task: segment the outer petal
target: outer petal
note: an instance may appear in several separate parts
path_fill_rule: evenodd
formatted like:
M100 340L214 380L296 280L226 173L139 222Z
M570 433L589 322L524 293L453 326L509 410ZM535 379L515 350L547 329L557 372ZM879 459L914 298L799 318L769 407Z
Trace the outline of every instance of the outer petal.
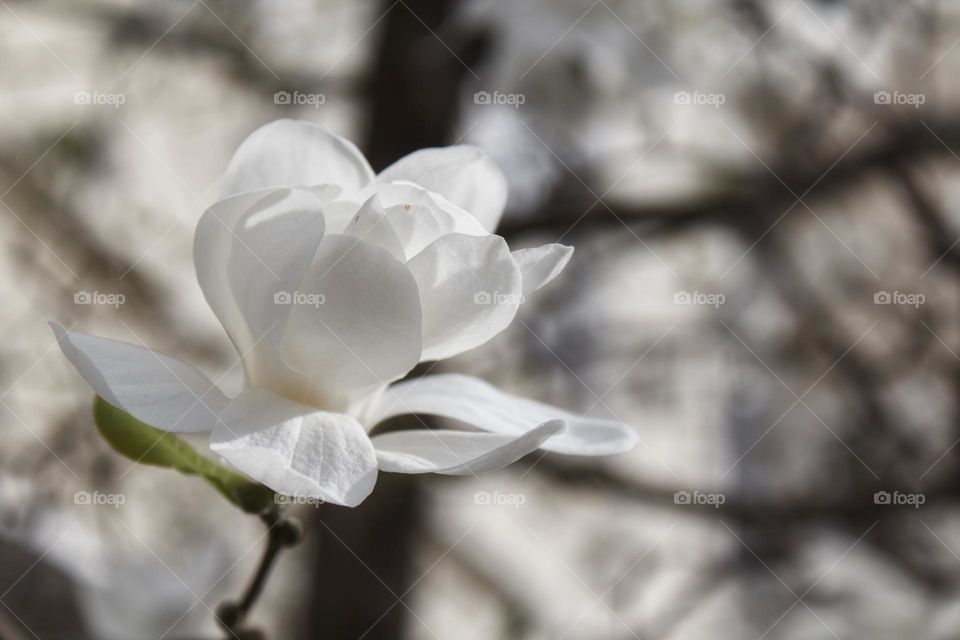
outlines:
M198 276L202 290L242 357L246 374L251 384L276 388L297 384L296 375L286 367L280 356L282 332L291 308L288 303L308 268L324 234L324 198L335 194L296 189L278 188L243 194L221 201L210 207L201 218L195 238L194 253Z
M286 295L295 292L311 263L324 234L324 214L315 196L309 192L285 189L271 194L246 211L238 220L231 235L231 248L227 268L228 279L233 295L254 340L259 341L270 332L271 338L263 342L265 347L271 342L279 350L282 331L291 308Z
M421 313L417 284L407 267L384 249L346 235L332 235L324 238L315 260L300 287L300 293L310 295L318 304L294 304L285 333L283 352L287 362L319 386L311 403L346 411L349 402L407 373L419 360L421 345Z
M520 273L503 238L491 235L480 237L457 234L449 234L435 241L410 261L408 265L419 285L423 316L423 360L444 359L482 345L510 324L522 299Z
M256 204L272 194L285 193L287 189L267 189L256 192L246 193L219 201L207 209L199 220L194 239L193 252L198 281L205 298L231 339L238 353L246 354L254 341L231 291L227 267L233 241L233 231L239 219Z
M474 215L488 231L494 231L501 217L507 200L507 182L502 172L488 154L479 148L467 145L418 150L402 158L379 174L378 180L386 182L393 181L409 181L441 195L458 206Z
M512 254L522 274L522 286L524 295L530 295L552 281L564 268L572 256L574 249L569 246L553 243L533 248L516 250Z
M122 342L67 330L58 323L50 322L63 353L97 394L109 403L129 413L140 421L163 430L175 432L198 432L212 429L228 401L222 392L200 372L184 362L156 352Z
M282 494L316 498L346 506L357 506L372 490L376 481L377 469L373 447L363 428L356 420L343 414L323 412L285 399L266 390L254 389L241 394L227 406L211 436L210 447L247 475Z
M411 380L391 386L366 417L368 424L373 425L389 417L410 413L434 415L450 418L495 433L513 435L524 433L550 420L564 420L568 425L567 431L553 438L542 447L547 450L570 455L607 455L625 452L636 444L636 434L627 426L617 422L576 415L568 411L532 400L507 394L477 378L453 374L442 374Z
M353 143L314 123L284 119L270 123L256 130L243 142L233 156L223 179L221 198L266 187L283 186L310 186L328 183L339 185L347 190L360 189L373 179L373 173L366 160Z
M540 447L548 439L565 429L565 421L555 420L543 424L521 435L512 435L441 430L417 430L386 433L372 438L380 469L384 471L403 473L436 473L448 475L462 475L475 474L501 468L516 461Z

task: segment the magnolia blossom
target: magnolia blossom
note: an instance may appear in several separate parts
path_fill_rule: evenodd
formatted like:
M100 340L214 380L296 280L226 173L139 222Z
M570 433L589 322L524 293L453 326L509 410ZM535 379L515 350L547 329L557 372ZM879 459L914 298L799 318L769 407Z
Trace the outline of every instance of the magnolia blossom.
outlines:
M313 124L282 119L258 129L238 148L223 179L222 197L201 216L194 241L194 259L201 290L240 355L245 375L244 391L232 399L190 364L138 346L53 327L64 354L101 398L155 428L177 433L210 432L210 448L248 476L282 494L306 496L355 507L372 491L378 472L472 474L502 467L537 449L573 455L608 455L628 450L636 441L632 430L617 422L591 418L505 393L476 378L448 373L398 382L420 362L448 358L484 344L510 324L524 298L554 279L567 263L573 249L555 243L511 252L503 238L493 234L506 202L505 177L485 153L471 146L424 149L406 156L376 176L355 145ZM383 420L405 414L426 414L449 419L462 430L413 429L368 435Z

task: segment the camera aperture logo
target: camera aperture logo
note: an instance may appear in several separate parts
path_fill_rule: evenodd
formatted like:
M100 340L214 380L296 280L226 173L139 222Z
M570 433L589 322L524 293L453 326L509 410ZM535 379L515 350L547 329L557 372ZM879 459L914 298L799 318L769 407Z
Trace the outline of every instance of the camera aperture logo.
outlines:
M116 308L125 303L125 295L120 293L110 293L95 291L91 292L85 291L76 291L73 296L74 304L81 305L103 305L112 306Z
M484 506L492 505L499 506L513 506L515 509L521 507L526 501L526 496L521 493L504 493L496 491L492 492L484 491L476 491L473 496L473 500L474 504Z
M916 509L925 503L925 495L921 493L903 493L899 491L887 492L889 491L877 491L874 495L874 504L879 505L906 506L911 506Z
M926 299L925 295L920 293L915 293L895 291L894 292L878 291L874 293L873 304L882 305L892 305L890 304L911 306L918 308L925 303Z
M873 102L878 105L900 105L911 106L917 109L926 102L926 98L925 94L919 93L909 93L901 92L896 90L892 92L883 90L880 90L874 93Z
M724 304L726 299L724 293L717 293L694 291L679 291L674 294L674 303L680 305L704 305L716 308Z
M79 505L106 506L110 506L117 508L126 503L126 498L124 494L114 494L102 493L98 491L91 492L85 491L79 491L74 494L74 504Z
M717 109L726 102L726 98L725 94L719 93L706 93L698 91L688 92L690 91L679 91L674 94L673 100L676 105L681 105L710 106Z
M318 308L326 302L324 294L314 293L310 293L279 291L274 293L274 304L279 305L288 305L311 306Z
M496 105L511 106L517 109L526 102L525 94L519 93L505 93L497 91L491 92L481 90L474 93L474 104L479 105Z
M305 93L298 91L289 92L280 90L274 93L273 102L277 105L304 106L310 106L314 108L318 108L325 103L325 95L321 93Z
M514 294L502 293L497 291L491 292L485 291L481 291L474 294L473 300L474 304L481 305L497 305L522 304L525 299L523 295L518 293Z
M708 505L718 509L726 500L725 495L721 493L708 493L697 491L690 492L685 490L681 490L674 493L674 503L678 505Z

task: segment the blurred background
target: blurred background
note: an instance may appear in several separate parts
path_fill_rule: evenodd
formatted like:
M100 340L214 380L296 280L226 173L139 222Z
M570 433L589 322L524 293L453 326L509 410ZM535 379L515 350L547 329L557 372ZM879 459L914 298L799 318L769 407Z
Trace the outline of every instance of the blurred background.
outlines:
M0 0L0 283L3 331L0 362L0 638L47 639L218 638L211 610L244 588L263 546L263 528L194 478L128 463L100 441L91 422L90 391L57 350L47 319L182 357L230 387L239 379L229 342L200 294L191 262L192 233L235 147L253 129L277 117L308 118L358 142L377 170L416 148L457 143L479 144L498 160L510 180L510 203L500 231L515 248L557 241L577 247L565 274L523 307L515 325L492 342L443 366L483 377L504 389L633 425L642 441L633 453L602 460L534 456L506 470L477 478L381 476L375 494L359 508L295 506L309 533L303 545L285 553L251 619L272 638L522 640L960 638L960 117L960 7L951 2L890 0L522 0L287 0L282 3L252 0Z

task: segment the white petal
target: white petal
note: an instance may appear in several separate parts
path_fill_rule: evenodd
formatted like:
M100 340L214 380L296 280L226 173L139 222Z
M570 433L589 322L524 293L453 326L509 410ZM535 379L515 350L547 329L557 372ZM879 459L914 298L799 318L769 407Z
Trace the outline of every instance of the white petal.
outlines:
M279 350L281 334L292 305L284 303L286 295L296 291L311 263L324 234L324 215L317 198L307 191L285 189L274 193L259 201L239 217L231 235L231 249L227 267L228 277L232 293L255 342L261 342L265 348L271 340ZM262 340L268 333L272 334L270 340Z
M51 322L51 326L64 354L94 391L107 402L127 412L139 420L158 429L175 432L198 432L213 429L218 417L229 400L211 381L189 364L157 352L118 341L65 330L59 323Z
M447 214L443 221L446 233L456 232L471 235L489 235L489 231L483 227L477 219L468 212L439 194L427 190L420 186L410 182L397 181L393 182L373 182L362 193L376 195L386 209L402 206L407 210L412 204L437 209Z
M441 195L459 207L469 212L489 231L494 231L501 217L507 200L507 182L502 172L488 154L479 148L467 145L418 150L402 158L379 174L378 181L409 181Z
M372 438L380 469L384 471L403 473L436 473L448 475L462 475L475 474L501 468L514 462L540 447L545 441L564 430L565 422L557 420L545 423L521 435L512 435L442 430L417 430L386 433Z
M205 298L226 331L238 352L245 355L254 341L232 294L227 270L233 239L233 230L240 218L259 202L272 194L285 193L286 189L268 189L231 197L217 202L206 210L200 218L194 237L193 254L198 281Z
M346 404L388 382L404 376L419 361L421 342L421 313L417 284L407 267L384 249L346 235L330 235L324 238L315 260L300 287L301 293L313 296L317 304L296 304L291 313L284 338L284 357L289 364L318 384L316 405L346 411Z
M503 238L491 235L481 237L450 233L435 241L410 261L408 265L419 286L423 315L423 360L444 359L482 345L510 324L522 299L520 273Z
M530 295L550 282L562 271L569 261L574 251L573 247L552 243L533 248L516 250L512 254L522 274L523 295Z
M354 144L319 125L307 121L278 120L256 130L240 146L233 156L223 179L221 198L266 187L285 186L310 186L324 184L336 184L348 190L360 189L373 179L373 173L366 160Z
M302 385L298 375L286 366L280 355L282 332L291 307L281 296L295 292L311 262L324 233L324 196L336 195L298 189L278 188L243 194L223 200L208 208L199 222L194 243L194 255L198 278L206 298L228 333L242 358L249 384L277 389Z
M415 256L432 242L446 234L455 233L478 236L486 236L490 233L470 214L438 195L431 193L416 185L398 182L386 183L374 182L362 192L368 195L375 195L384 207L388 218L403 246L407 259Z
M351 219L343 233L388 250L394 257L405 262L406 258L400 241L376 196L371 196L361 207Z
M635 445L637 436L629 427L618 422L581 416L565 410L525 398L507 394L477 378L453 374L443 374L414 379L391 386L367 416L366 423L372 425L390 417L411 413L433 415L449 418L490 432L513 435L524 433L548 421L563 420L569 424L567 430L546 443L543 448L550 451L574 455L609 455L627 451Z
M282 494L316 498L346 506L356 506L368 496L375 485L377 472L375 454L370 440L359 423L351 417L342 414L325 412L289 401L266 390L254 389L241 394L227 406L211 436L210 447L251 478Z
M326 227L325 232L329 234L338 234L342 233L357 211L362 203L356 192L345 192L340 186L329 184L324 184L317 186L309 187L303 190L313 193L322 205Z

